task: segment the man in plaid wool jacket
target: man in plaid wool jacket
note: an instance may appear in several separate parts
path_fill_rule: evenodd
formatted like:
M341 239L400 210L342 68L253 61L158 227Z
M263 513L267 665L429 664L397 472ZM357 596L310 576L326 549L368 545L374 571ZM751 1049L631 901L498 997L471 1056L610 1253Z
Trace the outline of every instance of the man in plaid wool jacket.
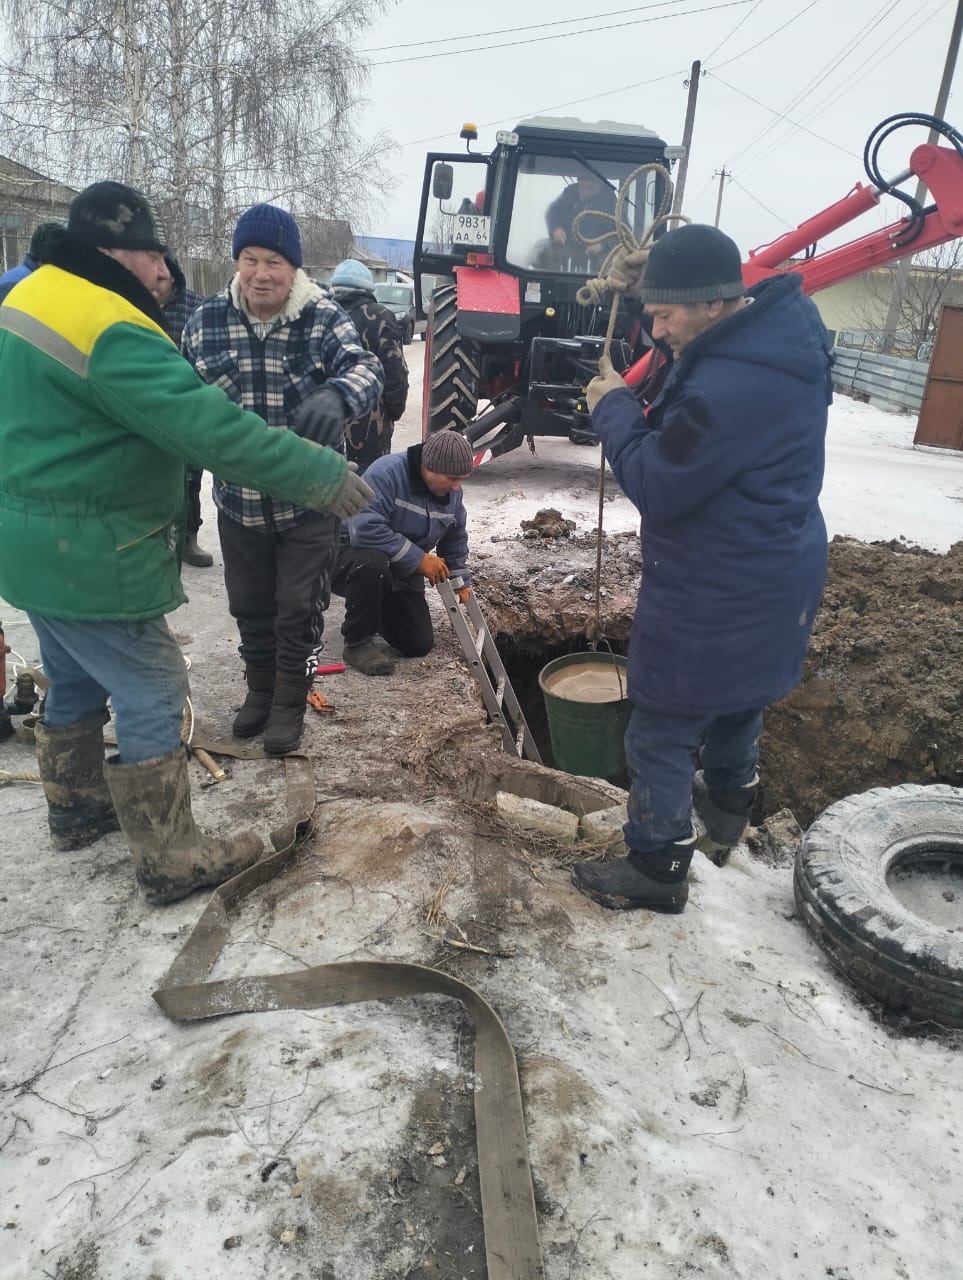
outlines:
M276 206L259 203L240 216L231 244L238 271L224 292L205 301L190 318L183 334L183 351L204 381L222 387L235 402L260 414L274 429L287 430L344 452L344 421L368 414L379 403L384 377L376 356L364 350L348 317L303 271L300 232L292 216ZM271 754L284 754L300 745L308 689L316 667L338 538L338 521L334 516L309 511L215 477L214 491L229 607L238 625L248 689L232 728L237 737L251 737L264 730L264 749Z

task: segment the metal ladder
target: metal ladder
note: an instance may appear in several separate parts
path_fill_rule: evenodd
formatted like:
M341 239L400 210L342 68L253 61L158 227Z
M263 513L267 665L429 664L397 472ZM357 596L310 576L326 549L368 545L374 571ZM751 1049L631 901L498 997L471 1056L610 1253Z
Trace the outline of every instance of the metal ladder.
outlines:
M471 671L479 685L484 703L491 721L500 727L506 752L542 764L541 757L510 681L501 660L474 593L461 605L450 582L446 580L436 584L454 630L461 644Z

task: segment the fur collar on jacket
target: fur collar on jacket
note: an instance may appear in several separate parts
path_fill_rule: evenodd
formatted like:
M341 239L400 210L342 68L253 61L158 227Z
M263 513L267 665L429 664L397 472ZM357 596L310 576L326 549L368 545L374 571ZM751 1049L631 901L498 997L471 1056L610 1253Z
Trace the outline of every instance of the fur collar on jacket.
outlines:
M292 287L284 306L278 316L270 319L279 320L283 323L290 323L297 319L309 305L325 299L329 296L321 286L309 278L303 270L298 268ZM229 286L229 294L231 302L238 311L250 316L241 296L239 274L235 274Z
M65 228L53 228L46 240L41 257L41 263L55 266L123 297L166 332L164 317L157 300L136 276L115 259L70 235Z

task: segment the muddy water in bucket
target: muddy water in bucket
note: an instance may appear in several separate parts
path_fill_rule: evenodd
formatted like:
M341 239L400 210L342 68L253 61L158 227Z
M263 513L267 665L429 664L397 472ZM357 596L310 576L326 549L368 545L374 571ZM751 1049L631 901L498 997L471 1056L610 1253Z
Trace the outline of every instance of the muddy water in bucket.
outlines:
M625 657L604 652L589 652L566 655L547 664L540 673L539 682L545 703L553 754L557 768L577 775L599 777L625 785L624 735L632 708L627 698L626 661Z

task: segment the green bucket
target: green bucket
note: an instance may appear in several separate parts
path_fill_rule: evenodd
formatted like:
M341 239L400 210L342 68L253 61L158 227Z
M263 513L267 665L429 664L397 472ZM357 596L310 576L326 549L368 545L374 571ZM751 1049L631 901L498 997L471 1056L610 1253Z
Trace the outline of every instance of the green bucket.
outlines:
M562 656L548 663L539 674L539 685L545 702L551 745L556 767L571 774L601 778L617 782L624 781L626 770L624 737L632 710L627 695L627 659L608 652L581 652Z

